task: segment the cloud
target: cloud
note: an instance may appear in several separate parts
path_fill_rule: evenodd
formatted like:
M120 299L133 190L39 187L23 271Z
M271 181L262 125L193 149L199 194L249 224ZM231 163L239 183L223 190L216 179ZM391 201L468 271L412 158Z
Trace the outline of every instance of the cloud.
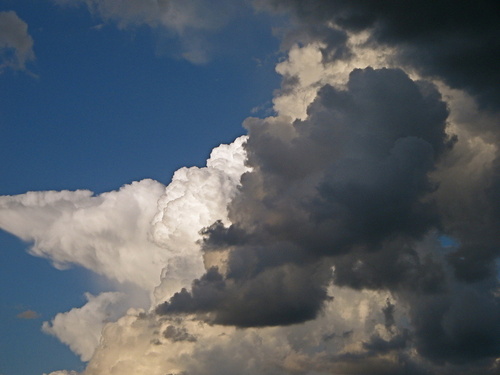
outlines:
M202 255L199 243L201 239L200 230L218 220L229 224L227 206L238 190L240 175L249 169L245 165L246 154L243 145L247 138L243 136L238 138L231 145L221 145L213 149L207 162L207 166L203 168L182 168L175 172L171 182L157 201L157 213L152 219L152 240L159 246L170 251L171 257L167 260L161 273L161 283L154 289L155 303L163 302L182 288L189 287L192 280L202 275L206 265L210 260Z
M426 360L415 350L420 340L413 332L408 320L410 306L398 296L392 297L394 323L390 331L387 327L387 294L378 290L357 290L332 285L328 287L328 293L336 297L332 300L327 301L321 314L315 319L304 323L286 326L237 329L233 327L202 323L191 314L182 319L173 316L162 317L137 311L106 327L101 345L87 368L86 374L98 374L103 371L110 373L139 374L151 373L160 375L165 373L203 375L220 373L263 374L328 374L333 373L358 374L451 374L456 373L473 374L482 371L487 374L494 374L489 362L479 361L435 364ZM173 331L187 339L172 340ZM444 297L446 293L436 297L435 302ZM426 302L421 309L430 308ZM460 309L456 309L456 316L460 316ZM439 316L434 322L439 326ZM444 345L440 343L436 346L442 349ZM493 339L496 332L488 336ZM443 321L448 322L448 315Z
M322 301L327 298L326 289L314 279L324 277L321 273L317 277L312 270L289 265L275 268L261 272L249 280L241 281L237 278L228 277L225 281L215 268L210 269L203 277L193 283L191 293L184 289L173 296L170 301L159 306L156 310L157 314L164 315L183 313L213 313L206 319L211 323L249 327L284 325L299 323L316 317Z
M246 138L241 136L230 145L221 145L213 150L205 168L182 168L176 172L168 186L152 180L144 180L125 185L121 189L96 196L88 190L31 192L19 195L0 197L0 227L26 241L33 242L30 252L34 255L50 259L57 268L63 269L73 265L83 266L114 281L136 285L148 293L154 291L154 298L158 301L169 297L183 287L189 287L192 280L204 273L203 258L197 241L201 239L200 230L217 220L228 223L226 206L236 192L240 175L248 169L244 166L245 154L243 147Z
M118 1L110 0L54 0L55 3L64 6L85 4L91 13L96 14L104 20L115 22L121 29L146 25L165 35L169 34L174 35L180 40L180 57L185 59L195 64L204 64L210 59L210 51L208 35L214 33L226 25L236 8L235 2L228 0L214 0L209 3L202 0L166 0L156 1L122 0Z
M17 318L20 319L32 320L33 319L37 319L41 316L35 311L31 310L26 310L16 315Z
M50 334L56 337L62 342L68 345L72 351L80 356L82 361L88 361L92 356L99 342L102 328L106 323L117 319L124 314L128 306L123 303L124 296L122 293L108 292L96 296L86 293L87 304L80 308L74 308L67 312L58 314L53 318L51 322L44 322L42 328L45 333Z
M239 192L228 206L231 225L216 223L205 230L204 254L224 253L223 260L192 284L191 290L183 289L155 310L159 315L172 317L193 316L208 323L244 327L283 326L320 319L336 294L327 293L329 282L360 290L386 290L392 293L396 303L387 302L380 309L383 318L378 332L356 342L362 345L354 350L338 351L322 366L321 371L341 370L345 373L437 373L469 368L472 374L479 365L485 372L499 352L497 332L486 327L498 327L498 305L493 294L497 282L487 270L477 271L486 284L463 286L455 277L463 278L449 258L457 256L438 245L437 230L448 228L449 220L471 220L457 217L444 219L439 187L452 182L438 177L448 166L453 154L461 152L468 137L458 140L448 129L449 109L437 87L428 81L412 80L401 69L354 69L345 85L333 86L326 84L318 90L305 119L292 121L289 116L246 120L245 127L250 131L246 149L251 170L243 175ZM310 371L315 367L310 356L299 355L290 360L294 368ZM397 323L394 317L396 306L404 306L410 325ZM458 303L470 298L477 308L464 315ZM452 233L457 239L470 230L461 227L462 234ZM485 317L484 325L474 323L479 316ZM484 255L483 261L492 266L491 258ZM347 329L329 337L343 337ZM472 351L468 344L473 342L480 344ZM421 357L409 356L414 349ZM396 356L396 363L385 356Z
M225 326L202 323L191 315L184 319L132 311L115 323L108 324L104 329L102 342L87 368L86 374L98 374L104 371L111 374L184 374L205 375L219 373L261 374L320 373L330 373L346 367L326 353L333 350L344 353L363 353L367 350L355 343L370 340L370 334L375 328L384 339L390 340L386 333L382 309L386 306L386 295L371 291L355 291L330 285L328 293L336 296L335 300L330 300L326 303L324 311L318 318L301 325L238 329L233 326ZM394 312L395 319L400 325L403 307ZM337 338L326 341L321 340L326 331ZM389 359L387 366L397 367L397 362ZM349 329L352 333L348 335L341 335Z
M500 209L498 195L500 184L495 80L486 81L498 30L489 2L457 8L447 2L409 2L403 10L399 2L255 0L257 8L288 12L294 24L285 34L283 44L289 55L276 66L284 81L273 102L276 115L265 118L249 118L243 123L249 135L214 149L205 168L180 168L167 187L147 179L95 197L91 192L32 192L12 197L0 197L0 227L34 244L31 253L51 259L57 267L77 263L116 281L133 283L152 295L150 308L145 310L133 305L125 313L113 293L91 297L85 306L58 315L44 327L89 360L84 374L156 375L271 374L494 374L498 372L500 353L500 313L498 275ZM107 1L87 1L92 11L125 27L136 24L161 25L183 35L196 18L198 2L183 2L178 25L160 17L181 3L124 1L119 8ZM440 240L444 234L453 240L452 246L443 246ZM85 320L95 327L84 336ZM212 26L201 24L198 30L212 30Z
M495 67L496 55L499 45L499 16L495 9L496 3L488 0L458 5L449 0L429 1L413 1L402 3L396 0L375 3L367 0L344 1L338 0L325 2L320 0L305 3L298 0L258 0L254 3L262 8L289 12L294 16L302 33L306 33L309 39L323 42L327 45L324 55L336 58L351 58L347 52L342 55L337 52L346 47L341 38L336 38L333 45L330 41L332 36L341 33L358 33L366 31L370 33L369 43L375 48L394 47L399 64L409 66L430 77L439 77L452 87L466 90L477 97L481 104L487 107L498 109L499 96L497 71Z
M85 3L90 10L100 15L105 19L110 19L116 21L120 26L125 27L131 25L135 25L146 24L153 27L160 25L182 33L191 28L193 29L206 30L215 29L223 25L226 19L227 13L230 9L229 3L224 1L217 1L212 7L202 1L198 0L179 1L174 0L146 2L134 0L122 0L118 2L107 0L53 0L60 5L76 5L80 3Z
M28 25L21 19L17 15L14 11L2 11L0 14L0 74L7 68L10 68L16 70L25 70L27 63L35 59L35 55L33 49L33 40L28 31Z
M314 356L314 366L311 356L300 354L289 357L289 365L297 371L342 371L346 373L406 373L424 374L484 371L488 373L499 351L497 332L486 329L498 325L498 307L494 292L497 282L493 272L498 246L481 253L462 247L459 251L476 256L487 268L478 268L472 263L463 261L461 265L478 276L467 280L453 262L457 248L446 250L436 241L440 229L459 239L473 236L480 243L496 243L493 227L496 217L489 214L480 223L491 222L481 232L488 235L480 239L472 222L476 216L490 212L474 193L491 204L490 194L496 189L482 183L494 173L496 149L484 134L471 137L472 123L488 125L488 116L480 118L477 108L468 112L473 118L459 119L458 105L470 105L473 101L428 80L413 79L400 69L354 69L346 81L324 76L330 66L315 59L318 69L318 74L293 82L290 91L282 90L279 94L291 98L304 87L312 87L305 115L280 115L264 119L248 119L245 123L249 136L246 146L250 171L243 175L239 192L228 206L231 225L216 223L205 230L204 254L223 253L222 261L193 283L191 290L182 290L156 310L161 316L193 316L206 322L244 327L281 326L300 322L317 321L330 303L329 282L360 290L386 290L392 293L395 303L387 303L379 309L384 317L376 333L357 339L358 347L343 351L335 349L327 361ZM472 199L468 212L452 213L462 201L452 199L460 192L448 189L457 184L457 178L471 188L465 197ZM474 298L477 310L463 316L458 302ZM293 49L298 54L303 53L306 68L317 46ZM404 306L408 324L395 323L394 310ZM475 178L454 168L471 168L476 164ZM465 281L486 280L481 284L463 286L458 278ZM486 318L484 326L473 323L480 315ZM349 328L327 337L342 338ZM472 352L469 347L471 341L481 343ZM291 55L298 62L302 57Z
M80 265L123 285L119 288L127 295L112 292L100 294L97 298L87 293L87 305L58 315L50 322L44 322L43 331L53 335L66 344L85 361L90 359L99 341L100 333L105 323L123 315L128 307L138 307L134 289L130 284L151 295L151 303L155 304L167 299L183 287L189 287L193 279L201 276L204 271L204 260L198 241L202 238L199 230L217 220L229 224L226 206L236 193L240 174L249 169L244 165L245 153L243 147L246 137L240 137L230 145L221 145L213 150L205 168L182 168L176 172L168 186L152 180L144 180L127 185L118 190L95 196L90 190L31 192L22 195L0 197L0 227L26 241L34 243L30 250L32 254L50 259L57 268L62 269L74 265Z
M498 339L500 318L500 311L494 299L474 287L466 286L461 291L453 290L450 294L426 297L414 296L412 314L415 330L418 349L420 353L436 363L443 363L448 360L453 363L464 364L487 357L496 357L500 348L500 344Z
M92 192L86 190L74 191L61 191L31 192L15 196L4 196L0 198L0 227L26 241L34 243L30 250L32 254L50 259L57 268L63 269L73 264L80 265L119 283L129 282L150 291L159 281L159 276L162 266L161 262L165 257L164 251L147 239L151 218L155 215L157 198L162 194L164 186L156 181L145 180L123 186L120 190L94 196ZM143 249L139 254L136 249Z
M407 246L437 225L434 206L422 200L434 189L427 176L446 147L445 121L448 113L436 90L430 84L413 82L401 70L354 70L344 92L327 85L320 90L316 99L309 108L307 120L280 125L289 128L287 133L270 130L275 124L266 120L250 119L245 124L250 133L247 144L248 164L254 169L243 176L240 192L231 203L229 209L232 226L225 230L220 224L206 230L206 252L228 250L228 268L225 280L215 271L209 271L206 276L193 284L192 297L182 292L173 297L170 303L159 309L162 314L171 311L216 311L217 316L230 315L225 319L214 321L245 325L274 325L273 316L294 311L293 306L300 306L300 311L290 324L314 318L327 296L324 291L329 279L329 268L320 266L323 257L357 253L359 257L369 257L370 252L390 247L390 242L400 238L394 249L381 252L385 259L394 257L394 275L383 274L373 287L391 287L403 280L400 255L396 246ZM359 271L357 279L343 267L339 275L356 287L370 287L369 273ZM244 311L248 311L251 304L255 307L246 322ZM285 324L289 321L282 314L281 323ZM253 296L246 306L248 294ZM414 264L408 266L415 272Z

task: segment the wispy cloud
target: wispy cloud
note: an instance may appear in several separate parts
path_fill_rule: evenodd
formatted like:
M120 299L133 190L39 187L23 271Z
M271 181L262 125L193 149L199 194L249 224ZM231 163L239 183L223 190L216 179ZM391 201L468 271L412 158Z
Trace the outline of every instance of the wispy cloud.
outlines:
M64 6L75 6L84 4L88 7L89 11L105 20L116 23L120 29L126 29L146 25L160 32L162 36L172 35L180 41L180 52L170 50L170 54L177 54L181 57L195 64L204 64L210 60L211 50L208 35L216 32L225 26L239 5L243 6L244 2L227 0L215 0L208 2L201 0L184 0L150 1L122 0L118 1L110 0L53 0L58 4Z
M30 310L26 310L22 312L21 312L15 316L19 319L31 320L40 318L40 316L36 311Z
M0 73L1 73L8 68L16 70L26 70L26 64L36 59L33 47L34 42L28 31L28 25L21 19L17 15L14 11L4 11L0 13Z

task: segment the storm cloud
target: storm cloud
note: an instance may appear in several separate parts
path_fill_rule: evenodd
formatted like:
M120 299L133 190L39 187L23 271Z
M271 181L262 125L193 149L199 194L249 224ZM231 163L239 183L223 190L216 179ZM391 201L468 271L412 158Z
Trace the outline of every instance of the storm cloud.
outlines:
M58 266L77 263L115 280L134 282L152 297L149 310L135 306L108 323L101 317L113 304L115 293L94 298L98 303L57 316L45 329L69 344L90 362L83 374L157 375L270 374L489 374L500 371L500 299L497 264L500 253L500 159L498 153L498 75L499 19L491 1L460 3L449 1L342 1L255 0L256 9L287 15L289 22L280 29L286 56L275 68L283 77L282 87L274 93L274 113L266 118L248 118L242 123L248 135L214 150L205 168L181 168L167 187L148 179L96 197L89 191L32 193L0 199L0 223L4 229L34 243L32 253L50 258ZM176 26L152 16L157 6L163 10L181 4L176 1L145 5L128 0L124 9L113 8L110 2L93 0L85 3L104 18L117 20L123 27L135 22ZM87 343L72 334L63 336L65 322L90 309L102 332ZM102 234L103 238L81 250L73 244L83 234ZM150 251L140 261L146 274L136 275L134 244ZM122 254L120 267L112 267L113 254ZM70 233L62 229L67 222L79 224ZM199 29L208 31L221 26L201 23ZM205 10L207 4L196 0L185 4L200 7ZM87 219L92 212L99 215L101 221ZM51 219L39 223L33 216ZM95 260L97 252L109 255ZM124 235L120 228L132 228Z
M472 38L491 38L499 33L488 6L446 12L443 4L411 3L403 13L398 4L372 5L366 2L270 2L259 5L277 10L293 10L302 32L292 31L287 37L298 37L303 44L318 42L325 69L336 60L353 59L352 54L334 52L347 47L347 35L371 31L364 48L377 48L383 44L396 49L390 65L399 64L401 68L353 69L344 85L322 83L319 79L305 118L295 119L283 116L245 120L249 136L246 144L247 164L252 170L242 175L240 191L229 205L229 227L216 223L204 230L204 254L223 253L226 259L192 284L192 291L183 290L156 310L159 314L195 314L208 322L246 327L285 325L316 319L332 296L326 292L330 283L359 290L368 289L389 291L408 308L412 329L392 332L393 337L385 341L376 335L363 344L367 358L378 352L401 352L404 348L415 347L424 358L443 367L440 371L483 361L484 366L499 354L498 332L487 329L498 325L499 307L498 303L495 258L499 255L497 199L498 187L498 165L496 161L483 164L479 179L472 182L470 202L463 204L451 185L471 184L468 169L472 123L458 124L440 90L440 82L466 91L477 100L476 114L484 107L494 119L497 87L481 74L492 70L492 45L475 44L476 58L470 60ZM302 87L301 75L289 75L280 94L285 96ZM391 303L384 310L386 331L394 327L393 307ZM438 242L440 232L452 237L455 245L445 250ZM477 308L470 312L460 306L471 298ZM465 43L454 49L449 38L463 38ZM421 78L409 78L406 68L416 69ZM446 175L461 165L464 169L461 174ZM453 53L459 63L451 65L449 53ZM288 285L290 289L273 289L273 285ZM484 325L472 323L484 317ZM478 121L478 128L489 122ZM481 135L479 139L487 144L488 140ZM431 18L428 24L422 14ZM320 33L317 25L325 25Z
M331 277L331 267L336 266L335 281L357 288L394 288L410 279L414 283L430 284L440 282L439 268L436 275L428 275L432 272L411 248L412 243L440 224L433 200L425 200L435 188L427 176L440 156L451 144L444 131L448 111L435 88L427 82L414 82L401 70L354 70L344 91L330 86L323 87L309 108L307 120L281 124L284 132L274 131L266 120L248 119L245 125L250 132L246 147L251 171L243 175L239 193L229 206L230 228L223 228L219 223L205 230L205 252L228 251L226 279L213 270L193 285L192 298L186 291L177 295L159 312L180 311L217 311L218 316L232 314L236 317L216 321L258 326L280 324L269 317L269 310L294 311L293 306L302 306L305 310L292 323L315 318L327 296L324 291ZM249 303L254 306L261 300L262 307L254 308L249 322L239 310L249 300L247 288L260 298ZM365 260L376 270L363 270ZM273 285L287 286L286 290L279 288L273 291ZM376 271L377 263L384 268L384 272ZM439 286L422 285L422 290Z
M498 110L500 95L497 83L500 79L496 67L499 56L500 45L499 16L496 10L496 2L487 0L474 2L463 2L459 4L451 0L423 1L414 0L402 2L395 0L380 1L358 0L353 1L339 0L326 1L274 0L257 0L257 4L263 8L290 12L298 21L305 32L314 25L314 33L307 32L314 40L319 40L327 44L326 50L335 52L345 44L330 42L332 36L341 33L357 33L365 31L370 33L369 43L375 48L389 46L396 47L398 63L416 69L422 74L443 79L451 86L466 90L476 96L484 106ZM340 57L336 52L335 57Z

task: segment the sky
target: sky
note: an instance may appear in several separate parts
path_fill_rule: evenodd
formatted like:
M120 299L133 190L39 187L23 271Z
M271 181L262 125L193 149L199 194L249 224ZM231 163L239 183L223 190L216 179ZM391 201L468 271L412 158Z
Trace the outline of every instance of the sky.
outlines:
M0 375L110 375L331 374L492 375L500 373L500 225L499 84L500 19L493 2L325 0L54 0L28 1L2 0L0 7Z

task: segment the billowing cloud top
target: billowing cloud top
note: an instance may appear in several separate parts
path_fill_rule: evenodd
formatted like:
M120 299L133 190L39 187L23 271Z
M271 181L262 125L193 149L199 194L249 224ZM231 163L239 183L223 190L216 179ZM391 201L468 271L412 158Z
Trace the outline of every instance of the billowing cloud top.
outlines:
M284 81L274 98L275 114L267 118L249 118L243 123L248 135L214 149L205 168L180 168L168 186L147 179L98 196L87 191L35 192L0 199L0 227L33 244L32 254L49 258L58 267L76 263L121 283L133 283L150 296L149 307L138 305L126 290L87 297L88 303L44 323L44 330L66 343L89 364L82 374L158 375L267 374L497 374L500 369L500 295L498 281L498 259L500 255L500 165L498 151L498 73L492 69L498 49L499 20L491 1L459 4L447 1L312 1L258 0L253 3L260 10L287 13L291 25L283 35L288 57L276 66ZM122 7L98 0L85 2L103 17L116 19L121 23L162 23L182 33L207 5L204 1L124 2ZM187 15L182 27L170 20L168 11ZM211 13L202 28L212 28Z
M403 2L396 0L379 1L361 0L348 1L342 0L333 0L329 1L315 0L306 2L298 0L255 0L256 4L263 8L290 12L297 20L304 35L311 39L326 43L323 52L326 59L344 58L350 54L345 49L345 38L343 34L369 32L370 36L367 42L374 48L388 46L395 47L398 63L416 69L422 74L437 77L444 80L448 85L467 90L477 96L482 104L498 108L499 99L498 82L500 78L496 64L498 60L499 41L498 14L495 2L488 0L458 3L448 0L412 0Z

